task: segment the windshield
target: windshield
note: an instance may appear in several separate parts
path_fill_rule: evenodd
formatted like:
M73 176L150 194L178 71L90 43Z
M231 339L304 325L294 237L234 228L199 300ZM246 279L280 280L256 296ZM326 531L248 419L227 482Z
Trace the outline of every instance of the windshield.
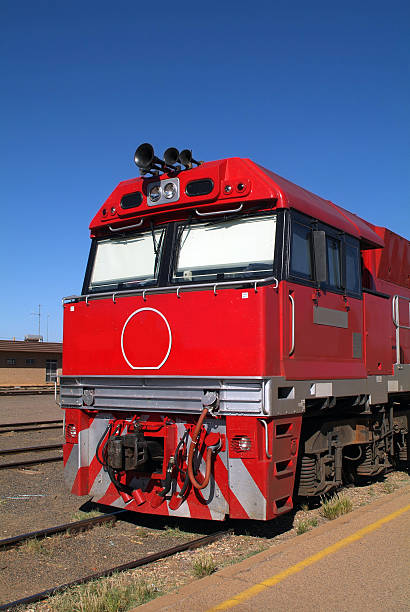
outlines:
M119 290L153 283L157 279L160 256L165 228L161 228L128 237L121 237L102 240L97 243L96 251L90 280L89 291L102 291Z
M202 223L185 226L181 224L179 234L179 246L176 263L174 268L173 281L180 282L226 280L234 279L238 277L250 277L263 274L270 276L273 272L273 261L275 244L276 224L276 215L265 215L254 217L244 217L226 221Z

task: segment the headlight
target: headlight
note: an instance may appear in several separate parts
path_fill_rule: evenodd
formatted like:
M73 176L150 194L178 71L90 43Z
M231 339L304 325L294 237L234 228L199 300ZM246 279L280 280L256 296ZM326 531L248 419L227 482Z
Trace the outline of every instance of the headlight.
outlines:
M177 192L177 191L176 187L174 183L167 183L164 188L164 194L165 198L170 199L174 198L176 196Z
M252 442L248 435L235 435L232 439L231 443L232 447L235 452L246 452L250 451L252 446Z
M160 186L156 185L152 187L149 193L150 200L154 202L158 201L160 199L161 195L161 190Z

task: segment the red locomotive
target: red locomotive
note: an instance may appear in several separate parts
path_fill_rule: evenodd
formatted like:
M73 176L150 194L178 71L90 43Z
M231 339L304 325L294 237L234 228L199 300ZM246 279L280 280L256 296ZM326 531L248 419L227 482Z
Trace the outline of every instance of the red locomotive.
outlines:
M294 495L319 496L345 483L378 475L407 458L410 385L410 242L386 229L375 226L246 159L232 158L206 163L196 162L188 150L167 149L162 160L156 157L151 146L144 143L134 154L142 176L120 183L90 223L92 243L82 294L64 299L64 341L61 404L66 411L64 457L66 481L73 495L91 494L96 502L144 513L219 520L230 518L269 520L292 509Z

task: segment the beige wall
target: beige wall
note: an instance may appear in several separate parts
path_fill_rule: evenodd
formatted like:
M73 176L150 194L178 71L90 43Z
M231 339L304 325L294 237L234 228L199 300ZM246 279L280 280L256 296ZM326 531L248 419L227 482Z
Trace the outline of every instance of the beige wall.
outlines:
M57 368L61 368L62 359L61 354L35 353L20 351L10 352L0 351L0 385L42 385L46 384L46 360L52 359L57 361ZM7 365L7 359L16 359L16 366ZM26 359L34 359L34 365L26 365Z

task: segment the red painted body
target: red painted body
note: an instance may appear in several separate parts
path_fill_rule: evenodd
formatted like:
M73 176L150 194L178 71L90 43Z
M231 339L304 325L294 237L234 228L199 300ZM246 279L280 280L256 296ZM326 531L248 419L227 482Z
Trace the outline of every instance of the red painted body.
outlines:
M176 204L147 206L147 190L153 179L139 178L121 182L95 216L90 226L92 238L108 238L113 231L140 223L145 228L186 219L197 210L208 213L237 210L281 211L289 209L310 217L359 241L364 264L363 286L373 291L353 297L282 277L277 284L271 282L261 286L227 287L208 287L194 291L184 287L179 293L174 285L159 293L149 291L135 295L117 293L90 299L82 297L64 304L63 377L116 377L166 381L171 378L254 379L277 378L282 381L307 381L366 380L368 376L391 375L395 369L395 329L391 315L393 294L410 298L410 251L408 242L385 229L372 226L355 215L299 187L246 159L233 158L209 163L178 174L181 196ZM221 444L212 466L212 476L219 491L214 507L202 492L191 489L187 495L185 516L201 518L260 518L268 520L292 508L303 409L298 412L287 414L217 416L215 433L202 431L199 447L203 458L215 435ZM99 419L123 431L134 431L130 420L135 418L147 438L157 437L163 446L164 458L161 472L151 474L135 499L128 495L127 509L154 514L173 514L171 500L155 505L166 475L166 466L184 430L191 436L199 414L178 415L130 409L112 413L108 396L104 410L68 402L66 420L76 431L74 437L67 433L63 462L76 473L69 477L71 492L77 495L89 494L105 477L95 454L95 440L102 435ZM203 178L212 179L214 186L210 194L192 198L185 195L186 183ZM117 505L126 503L111 481L94 499L100 503ZM135 209L123 210L119 204L123 196L136 191L143 192L143 203ZM317 309L348 322L344 326L317 324L314 314ZM403 330L401 337L402 363L410 363L410 331ZM237 437L249 436L252 449L238 451L235 446ZM403 324L410 326L408 306L403 301L400 319ZM89 446L88 459L82 459L78 432ZM246 478L261 501L252 506L252 493ZM174 474L177 489L183 486L182 474ZM129 487L131 475L121 475L121 483ZM352 338L359 339L361 346L352 351ZM227 184L232 188L229 194L224 191Z
M63 374L122 375L135 374L122 355L120 337L126 321L134 311L147 307L157 309L165 315L172 330L172 349L168 358L161 370L161 375L184 376L254 376L279 374L279 336L277 332L279 317L279 300L272 288L261 287L256 295L252 289L247 290L248 298L242 300L242 292L233 289L220 292L215 296L212 290L204 291L199 301L196 293L184 293L178 298L175 292L163 295L148 295L145 302L142 296L128 297L113 304L112 300L97 300L75 304L75 311L70 311L70 305L65 304L64 343ZM132 319L126 328L124 336L124 349L131 363L148 365L160 363L169 346L169 336L165 323L151 311L144 311ZM148 368L143 374L155 375L158 371ZM227 311L235 314L226 318Z

